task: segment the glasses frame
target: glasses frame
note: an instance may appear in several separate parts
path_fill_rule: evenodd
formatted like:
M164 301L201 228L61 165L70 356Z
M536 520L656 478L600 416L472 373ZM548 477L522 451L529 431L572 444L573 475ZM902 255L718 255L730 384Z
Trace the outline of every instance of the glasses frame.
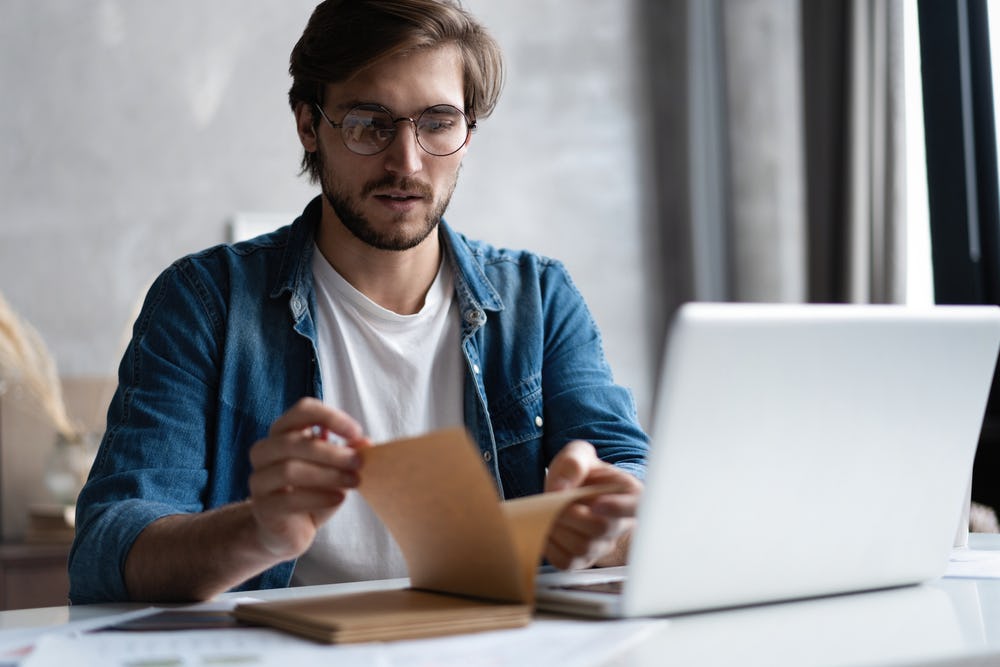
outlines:
M475 120L469 118L468 114L457 107L449 104L437 104L423 110L416 118L405 116L396 117L389 109L379 104L371 103L366 103L355 105L346 111L343 118L345 118L357 109L378 110L383 111L392 120L393 130L392 138L380 149L373 153L360 153L354 150L349 146L344 130L343 120L339 123L333 122L326 113L320 103L313 103L316 109L331 128L340 130L340 137L346 148L351 152L357 155L368 156L378 155L391 146L399 134L396 125L401 122L410 122L413 126L415 139L418 146L429 155L437 157L446 157L456 153L464 147L473 131L478 127ZM449 107L456 110L465 119L467 126L466 136L460 145L452 151L445 153L434 153L427 149L421 141L417 124L421 117L430 110L439 107Z

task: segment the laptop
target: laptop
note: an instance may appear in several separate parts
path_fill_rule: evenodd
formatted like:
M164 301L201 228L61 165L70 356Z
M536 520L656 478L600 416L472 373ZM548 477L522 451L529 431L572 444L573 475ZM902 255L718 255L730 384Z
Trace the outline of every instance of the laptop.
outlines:
M646 480L627 567L541 574L537 579L537 608L608 618L674 614L909 585L943 575L967 497L973 461L1000 344L1000 308L989 306L934 307L691 303L678 310L668 336L654 412Z

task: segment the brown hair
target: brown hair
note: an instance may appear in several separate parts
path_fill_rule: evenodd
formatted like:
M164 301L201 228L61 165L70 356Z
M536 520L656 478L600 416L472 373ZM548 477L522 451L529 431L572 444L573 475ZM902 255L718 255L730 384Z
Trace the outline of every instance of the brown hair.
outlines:
M293 112L301 104L313 105L322 103L326 84L346 81L361 71L386 58L403 52L452 44L458 46L463 63L465 111L473 120L487 117L495 107L503 84L503 62L499 46L480 23L461 7L457 0L325 0L316 7L303 33L291 52L289 72L294 80L288 95ZM317 153L305 152L302 161L302 173L308 172L314 182L319 179L320 165ZM319 121L318 115L313 111L314 127Z

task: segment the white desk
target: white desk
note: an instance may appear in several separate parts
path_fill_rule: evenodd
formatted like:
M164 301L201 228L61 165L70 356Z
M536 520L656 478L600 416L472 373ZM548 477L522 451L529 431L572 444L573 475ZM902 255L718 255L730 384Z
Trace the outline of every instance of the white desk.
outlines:
M673 617L606 664L619 666L718 665L1000 665L1000 579L961 579L945 578L925 585L878 592ZM127 604L68 607L0 612L0 631L57 626L65 622L96 618L145 606ZM401 580L256 592L253 597L269 599L401 585ZM970 547L1000 551L1000 535L971 535ZM554 623L559 617L540 615L534 624ZM615 622L578 620L582 624Z

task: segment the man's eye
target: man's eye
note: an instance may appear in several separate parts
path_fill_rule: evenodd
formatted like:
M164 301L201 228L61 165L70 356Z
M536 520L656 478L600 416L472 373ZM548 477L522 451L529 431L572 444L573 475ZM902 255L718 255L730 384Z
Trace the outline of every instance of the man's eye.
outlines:
M425 117L421 119L420 128L421 131L436 133L449 131L455 128L457 123L453 115L444 115L440 116Z
M425 123L423 124L422 129L433 132L442 132L450 130L454 125L453 123L446 121L435 121L437 122Z

